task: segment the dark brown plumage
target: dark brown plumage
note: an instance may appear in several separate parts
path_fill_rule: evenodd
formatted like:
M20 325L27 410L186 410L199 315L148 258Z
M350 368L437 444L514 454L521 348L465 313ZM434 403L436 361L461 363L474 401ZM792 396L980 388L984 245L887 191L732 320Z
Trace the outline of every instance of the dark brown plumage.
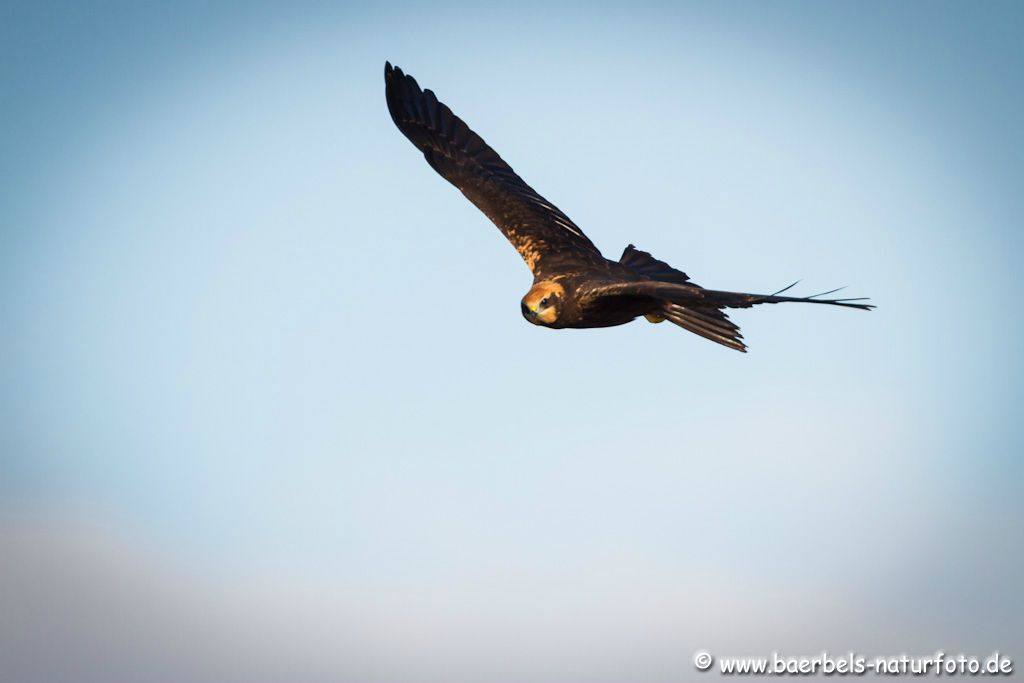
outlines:
M687 275L629 244L618 261L607 260L573 221L526 184L498 154L428 90L421 90L414 78L385 63L386 100L390 114L400 131L421 151L432 168L454 185L497 226L527 263L534 276L534 285L521 302L523 314L529 322L553 328L588 328L621 325L643 315L652 322L667 320L696 334L738 351L747 350L737 327L721 309L750 307L757 304L791 302L817 303L869 310L874 306L856 302L862 299L827 299L781 296L781 291L768 296L705 289L691 282Z

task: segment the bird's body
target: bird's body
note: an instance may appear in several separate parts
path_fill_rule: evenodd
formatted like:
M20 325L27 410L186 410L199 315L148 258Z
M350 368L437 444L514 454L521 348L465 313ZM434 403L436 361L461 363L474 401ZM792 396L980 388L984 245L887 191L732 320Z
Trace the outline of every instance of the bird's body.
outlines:
M643 316L653 323L666 320L706 338L738 351L746 351L738 328L725 314L723 308L741 308L763 303L801 302L836 305L867 310L873 307L850 300L751 294L704 289L690 281L687 275L629 244L618 261L607 259L569 218L532 189L492 149L429 90L421 90L414 79L386 63L385 72L387 106L396 125L422 153L432 168L454 185L492 220L518 251L534 275L534 284L521 301L522 315L533 324L554 328L594 328L621 325Z

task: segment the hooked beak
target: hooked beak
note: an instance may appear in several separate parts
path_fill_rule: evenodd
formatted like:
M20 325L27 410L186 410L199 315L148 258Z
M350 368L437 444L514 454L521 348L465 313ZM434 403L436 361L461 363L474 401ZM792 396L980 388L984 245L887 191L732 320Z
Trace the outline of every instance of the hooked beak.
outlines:
M531 308L525 303L521 303L521 310L523 315L528 321L532 322L536 322L538 314L536 310Z

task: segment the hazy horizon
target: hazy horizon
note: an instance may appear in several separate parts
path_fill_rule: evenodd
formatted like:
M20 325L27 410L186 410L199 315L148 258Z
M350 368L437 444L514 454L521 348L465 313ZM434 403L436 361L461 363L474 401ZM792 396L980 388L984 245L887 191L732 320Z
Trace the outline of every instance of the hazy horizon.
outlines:
M696 650L727 656L859 651L868 655L1001 652L1024 659L1021 382L1019 294L1024 50L1017 3L699 3L333 6L325 3L104 4L10 3L0 13L0 82L5 96L0 145L0 678L17 683L76 681L686 681L719 676L693 670ZM613 259L630 242L716 289L770 292L799 278L803 294L840 286L879 305L873 313L794 305L735 311L751 353L738 354L666 324L558 332L527 325L518 312L531 275L495 227L429 167L389 119L383 97L385 59L416 76Z

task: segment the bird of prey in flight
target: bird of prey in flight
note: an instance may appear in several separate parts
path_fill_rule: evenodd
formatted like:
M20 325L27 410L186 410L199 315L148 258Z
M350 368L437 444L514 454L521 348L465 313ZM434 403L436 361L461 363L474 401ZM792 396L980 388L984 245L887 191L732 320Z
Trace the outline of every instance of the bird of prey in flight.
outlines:
M817 303L867 310L874 306L857 302L864 299L821 299L827 292L809 297L780 296L787 288L769 296L705 289L691 282L687 275L629 244L618 261L607 260L572 220L523 181L504 160L444 104L438 101L431 89L421 90L414 78L386 62L385 67L386 101L391 117L401 132L422 152L431 168L455 186L497 226L526 262L534 277L533 286L521 301L521 312L530 323L552 328L590 328L622 325L642 315L651 322L669 321L700 336L739 351L746 352L738 326L728 319L723 309L789 302Z

